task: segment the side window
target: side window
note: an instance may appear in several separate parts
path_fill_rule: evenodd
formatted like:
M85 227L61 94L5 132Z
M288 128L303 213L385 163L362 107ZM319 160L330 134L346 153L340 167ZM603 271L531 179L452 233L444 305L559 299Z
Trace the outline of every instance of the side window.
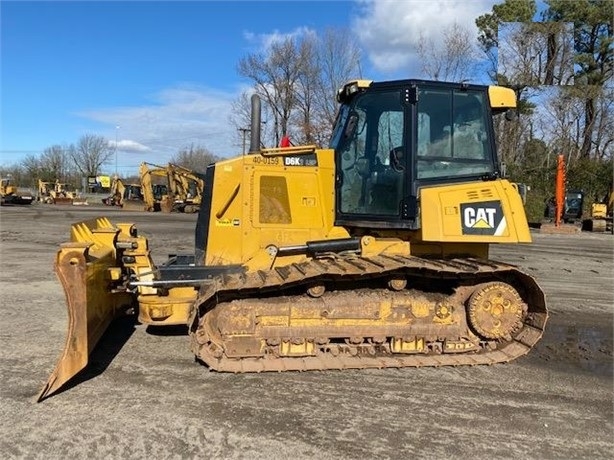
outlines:
M263 176L260 178L259 211L259 222L267 224L288 224L292 222L291 217L286 178L278 176Z
M477 91L459 91L422 88L419 94L417 128L417 179L424 179L482 174L489 173L493 169L486 120L490 113L486 108L485 94Z
M401 107L396 111L387 111L382 113L379 119L378 126L379 139L378 139L376 156L378 164L389 165L391 152L395 149L399 149L404 146L403 137L403 131L404 115Z
M419 95L418 112L418 136L417 140L418 148L418 156L452 158L452 92L448 90L421 90Z
M403 136L404 128L404 113L401 104L381 114L378 124L378 140L376 153L371 175L368 182L368 211L373 214L386 215L399 215L399 204L403 195L403 180L406 167L406 153Z
M453 137L454 153L456 158L463 158L484 160L486 151L485 147L486 131L484 118L488 113L482 108L484 107L483 94L463 93L456 92L454 95L454 116Z

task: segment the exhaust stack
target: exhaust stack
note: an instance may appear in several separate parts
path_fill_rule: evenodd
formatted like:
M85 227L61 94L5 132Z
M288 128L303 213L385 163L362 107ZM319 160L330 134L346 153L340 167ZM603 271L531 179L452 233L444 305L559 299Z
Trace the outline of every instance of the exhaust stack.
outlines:
M261 138L261 134L260 130L261 124L261 102L259 97L256 93L251 96L251 128L250 145L249 154L256 154L260 152Z

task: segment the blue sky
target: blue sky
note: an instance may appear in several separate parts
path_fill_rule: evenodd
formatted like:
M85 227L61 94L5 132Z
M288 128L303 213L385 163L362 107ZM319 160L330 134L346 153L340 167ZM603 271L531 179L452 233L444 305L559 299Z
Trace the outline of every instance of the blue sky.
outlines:
M364 77L377 80L419 76L414 45L420 33L437 38L438 31L455 21L474 31L474 18L491 10L494 0L400 0L293 1L87 2L32 2L3 0L0 4L1 111L0 165L14 164L28 155L38 155L50 146L76 143L85 133L103 136L113 143L118 139L118 168L121 175L133 174L141 161L164 163L180 149L191 144L203 146L216 155L228 157L239 154L241 149L238 133L228 122L231 104L250 83L237 75L236 66L240 59L250 53L261 50L276 37L313 31L318 32L330 27L345 28L354 35L362 51L361 66ZM107 164L104 171L111 173L116 165Z

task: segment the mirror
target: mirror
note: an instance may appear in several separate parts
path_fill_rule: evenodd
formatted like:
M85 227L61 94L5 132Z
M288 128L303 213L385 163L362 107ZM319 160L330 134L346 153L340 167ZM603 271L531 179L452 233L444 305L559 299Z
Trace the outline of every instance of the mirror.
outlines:
M358 119L358 115L354 112L353 111L350 115L344 131L344 138L347 139L353 137L356 130Z

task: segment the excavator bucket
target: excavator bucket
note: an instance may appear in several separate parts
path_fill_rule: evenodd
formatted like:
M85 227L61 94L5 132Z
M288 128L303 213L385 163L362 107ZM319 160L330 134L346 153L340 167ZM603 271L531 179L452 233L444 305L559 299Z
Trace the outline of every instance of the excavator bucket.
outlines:
M163 197L160 201L160 211L164 213L171 213L173 210L173 201L168 195Z
M130 231L129 224L115 228L105 217L75 224L71 228L71 241L61 245L55 260L55 271L64 289L68 310L68 328L64 349L56 366L37 398L39 402L57 391L73 377L87 366L89 356L113 319L126 311L132 303L132 295L118 287L118 283L121 276L120 262L117 258L116 244L121 233Z

